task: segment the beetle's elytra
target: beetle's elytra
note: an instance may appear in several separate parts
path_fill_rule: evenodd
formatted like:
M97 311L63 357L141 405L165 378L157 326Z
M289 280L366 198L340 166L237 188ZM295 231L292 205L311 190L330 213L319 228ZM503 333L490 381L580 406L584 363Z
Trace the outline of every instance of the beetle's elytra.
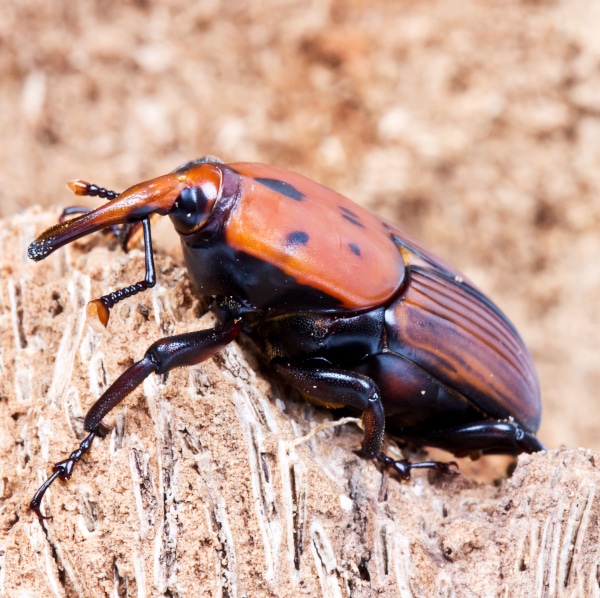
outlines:
M169 215L179 235L189 276L200 295L208 297L220 324L213 329L161 339L151 345L142 359L124 372L92 406L84 421L89 435L69 458L55 465L51 476L38 490L30 506L42 518L40 501L54 479L69 480L74 467L102 430L102 418L150 374L202 362L242 334L249 336L277 374L312 400L333 407L346 407L362 414L365 432L359 455L385 463L407 478L416 466L454 472L446 463L394 461L381 452L384 428L393 435L416 444L440 447L456 454L533 452L545 449L535 436L541 413L539 386L532 359L516 330L498 308L456 270L444 263L396 227L333 191L295 173L260 164L244 163L224 164L210 156L184 164L171 173L134 186L119 194L78 180L68 185L78 195L97 195L109 200L93 211L75 207L66 210L60 223L47 230L29 247L29 256L37 262L75 238L112 226L126 248L136 230L143 229L146 255L146 279L90 303L88 310L105 326L113 304L155 284L149 217L154 214ZM69 221L65 216L80 213Z

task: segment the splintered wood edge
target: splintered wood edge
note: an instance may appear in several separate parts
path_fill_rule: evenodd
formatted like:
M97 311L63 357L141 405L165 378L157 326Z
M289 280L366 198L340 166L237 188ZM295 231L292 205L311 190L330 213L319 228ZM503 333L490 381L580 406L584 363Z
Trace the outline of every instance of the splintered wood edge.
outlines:
M521 456L512 478L493 484L418 473L408 485L353 455L362 435L357 426L326 427L300 444L296 441L333 418L329 412L309 406L274 381L264 379L254 354L234 343L205 364L150 378L106 419L112 430L77 467L70 484L55 483L42 506L54 517L42 523L26 508L36 487L49 475L53 463L66 457L82 436L82 418L96 396L158 338L212 325L212 315L202 315L182 270L164 255L157 255L157 287L114 308L106 333L97 334L84 323L86 302L135 279L143 269L143 256L137 249L124 256L100 235L67 247L38 265L26 260L26 246L55 216L34 211L2 221L0 228L0 492L0 595L65 596L100 595L261 595L383 596L539 594L558 595L596 595L598 584L599 454L582 449Z

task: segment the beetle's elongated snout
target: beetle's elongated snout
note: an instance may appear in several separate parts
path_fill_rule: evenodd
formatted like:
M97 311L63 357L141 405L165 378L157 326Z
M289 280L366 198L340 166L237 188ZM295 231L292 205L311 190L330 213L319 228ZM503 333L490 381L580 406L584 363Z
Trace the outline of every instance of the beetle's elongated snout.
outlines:
M115 199L103 205L96 209L71 220L58 223L45 231L28 247L28 256L35 261L40 261L62 246L89 234L111 226L131 222L140 221L154 213L162 215L168 214L187 182L185 175L172 173L145 182L129 188ZM70 185L70 189L77 191L79 182L75 182Z

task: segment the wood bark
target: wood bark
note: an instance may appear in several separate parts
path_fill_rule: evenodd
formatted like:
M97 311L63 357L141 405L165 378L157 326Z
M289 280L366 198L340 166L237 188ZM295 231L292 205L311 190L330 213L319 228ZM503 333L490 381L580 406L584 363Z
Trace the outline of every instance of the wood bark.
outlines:
M352 453L361 441L361 431L353 424L326 429L305 442L295 442L318 424L334 419L334 413L311 406L266 376L250 349L233 344L202 365L150 378L105 420L112 429L77 466L70 484L54 483L42 507L53 518L40 523L27 506L55 462L65 458L83 437L83 417L97 396L157 338L213 325L212 315L203 313L183 271L167 255L157 255L158 286L115 307L106 331L98 335L85 322L85 305L90 299L143 278L143 254L136 250L125 256L109 239L98 234L65 248L37 265L26 259L27 244L56 217L32 211L0 222L0 596L327 596L599 596L599 454L586 450L561 450L520 457L511 478L485 482L475 481L473 471L496 479L495 462L460 463L466 475L451 477L418 473L406 484Z

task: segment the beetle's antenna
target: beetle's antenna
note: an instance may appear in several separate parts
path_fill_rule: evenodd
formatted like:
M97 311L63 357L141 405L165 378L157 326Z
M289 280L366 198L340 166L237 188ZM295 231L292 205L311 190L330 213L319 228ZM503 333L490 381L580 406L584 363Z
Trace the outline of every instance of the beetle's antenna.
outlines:
M75 180L67 183L68 188L75 194L79 196L96 196L111 201L115 199L120 195L119 193L87 182L82 180ZM91 208L84 206L69 206L64 209L59 218L59 222L62 223L66 221L69 216L84 214L91 212ZM121 227L115 224L112 228L113 234L121 241ZM122 240L120 245L123 246Z
M67 182L68 188L75 194L79 196L97 196L110 201L116 199L120 194L120 193L89 183L80 179Z
M141 221L143 229L145 254L145 279L134 284L103 296L99 299L94 300L89 302L87 306L87 317L90 324L96 331L101 332L107 325L110 313L109 310L118 302L129 297L153 287L156 283L156 276L152 246L150 221L148 217Z

